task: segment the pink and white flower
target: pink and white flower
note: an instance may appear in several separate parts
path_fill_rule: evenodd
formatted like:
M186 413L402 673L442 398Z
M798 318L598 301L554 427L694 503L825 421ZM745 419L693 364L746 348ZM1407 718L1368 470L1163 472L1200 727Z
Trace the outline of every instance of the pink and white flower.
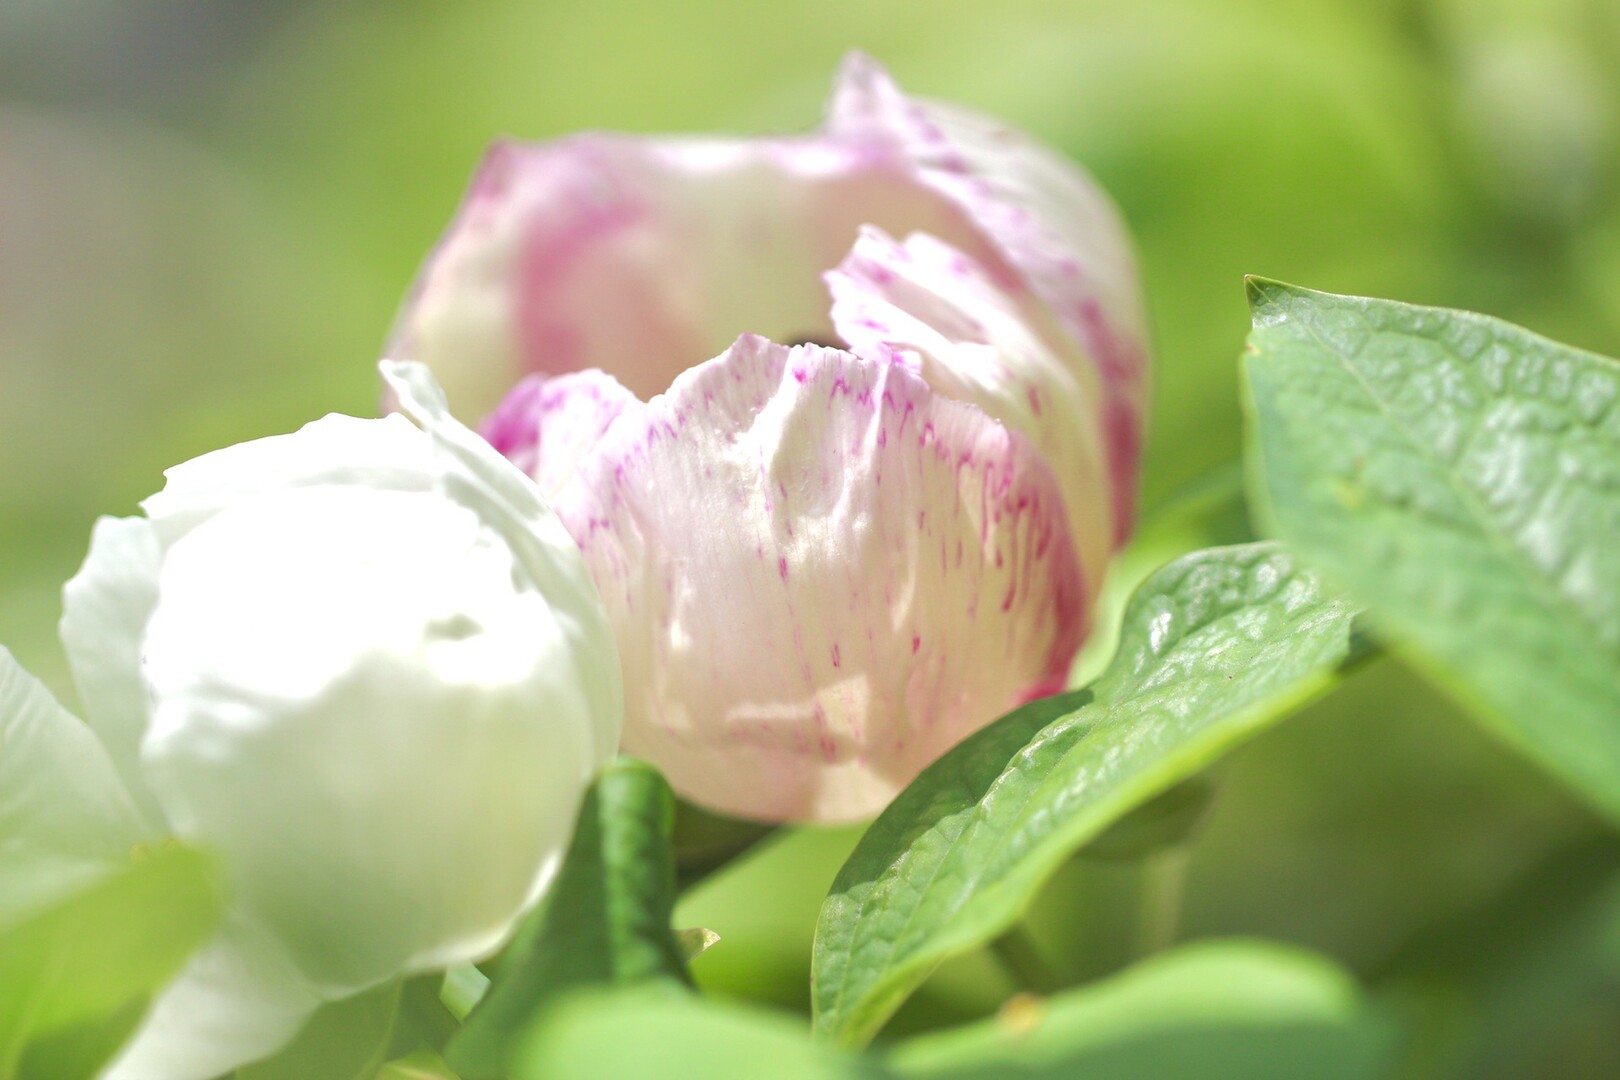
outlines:
M1144 321L1129 239L1107 197L1070 163L1022 134L972 112L909 98L868 58L847 61L821 131L805 137L732 140L585 134L539 145L497 144L405 306L390 353L428 363L459 402L503 403L483 424L487 438L537 480L582 549L615 624L627 692L626 748L656 762L685 796L718 810L765 819L852 820L876 812L931 759L1023 699L1061 687L1112 554L1131 529L1147 379Z

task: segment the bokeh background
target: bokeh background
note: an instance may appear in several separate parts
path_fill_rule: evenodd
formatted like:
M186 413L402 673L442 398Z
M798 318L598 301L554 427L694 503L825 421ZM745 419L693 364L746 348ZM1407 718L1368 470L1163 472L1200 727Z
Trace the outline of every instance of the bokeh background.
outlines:
M909 90L978 105L1030 130L1085 163L1115 196L1138 238L1157 351L1156 398L1145 481L1148 506L1166 506L1240 451L1236 363L1247 322L1240 275L1252 272L1318 288L1490 311L1572 344L1620 355L1620 2L1611 0L1166 0L826 0L770 3L553 0L5 0L0 5L0 641L71 699L54 634L61 582L76 569L97 513L131 513L168 465L229 442L290 429L328 411L372 413L377 396L372 363L406 284L453 209L484 144L499 135L541 138L581 128L758 132L811 128L841 53L858 46L884 61ZM1192 847L1179 933L1272 935L1330 951L1421 1019L1412 1075L1599 1078L1620 1074L1620 851L1583 811L1388 660L1222 767L1218 797ZM695 970L711 989L803 1007L815 909L854 834L835 830L785 835L689 894L680 915L725 937ZM895 1024L913 1030L992 1010L1009 988L984 956L946 966ZM1044 897L1033 926L1056 956L1065 925L1110 918L1109 866L1081 859ZM1243 530L1228 512L1160 532L1154 556Z

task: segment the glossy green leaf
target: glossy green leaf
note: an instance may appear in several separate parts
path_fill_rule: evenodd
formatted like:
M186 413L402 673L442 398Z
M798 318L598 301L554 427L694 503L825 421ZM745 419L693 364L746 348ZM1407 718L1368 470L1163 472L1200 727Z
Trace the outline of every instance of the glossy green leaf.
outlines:
M1251 278L1254 325L1246 366L1253 423L1252 486L1268 528L1368 606L1375 628L1397 642L1492 729L1615 820L1620 818L1620 365L1484 316L1318 293Z
M451 1044L446 1059L460 1073L471 1078L504 1076L519 1035L558 994L583 986L625 984L655 980L689 986L683 950L669 923L676 895L672 832L675 799L666 782L649 764L622 757L606 765L586 796L570 848L548 899L525 926L497 972L488 991Z
M1091 690L1031 703L970 738L926 770L873 824L839 874L821 912L813 962L815 1026L819 1033L852 1044L864 1043L940 961L988 941L1013 924L1057 866L1115 822L1192 775L1326 686L1349 651L1350 609L1274 544L1205 550L1178 560L1147 579L1127 607L1118 655Z
M93 1075L136 1027L149 1001L217 927L221 909L205 858L189 849L168 846L54 906L15 925L0 936L0 1078L45 1077L62 1080Z
M1394 1050L1391 1028L1367 1004L1351 979L1327 961L1298 949L1259 942L1207 942L1161 954L1103 982L1045 1000L1015 1000L995 1019L900 1044L888 1058L901 1075L958 1080L1032 1080L1046 1076L1054 1080L1165 1080L1182 1077L1204 1080L1347 1080L1385 1075Z

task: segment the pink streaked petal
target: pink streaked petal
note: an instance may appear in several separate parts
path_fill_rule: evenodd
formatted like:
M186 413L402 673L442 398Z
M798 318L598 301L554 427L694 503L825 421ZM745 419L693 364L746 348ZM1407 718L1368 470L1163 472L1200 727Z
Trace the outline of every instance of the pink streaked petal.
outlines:
M852 54L842 70L826 125L832 139L876 142L892 148L907 160L918 181L957 206L1026 283L1098 371L1105 394L1103 410L1105 439L1113 474L1118 537L1127 536L1133 519L1142 422L1148 392L1146 328L1131 245L1118 212L1101 189L1070 162L1017 131L970 111L907 97L880 66L861 54Z
M1111 498L1112 481L1101 439L1103 396L1095 369L1068 365L1030 325L1019 305L979 262L935 237L915 233L902 244L876 228L866 228L842 266L826 276L833 299L832 316L839 335L856 352L876 359L893 358L919 373L937 393L975 404L996 420L1028 437L1050 464L1064 492L1071 529L1088 583L1099 586L1112 552L1116 533Z
M771 820L848 820L870 816L940 753L1064 673L1083 634L1086 588L1067 527L1063 498L1050 467L1029 442L971 405L934 393L923 379L896 364L809 345L793 349L745 336L722 356L685 373L637 419L618 422L556 506L583 550L616 627L627 691L625 747L657 763L686 797L724 812Z
M877 221L896 231L925 230L972 244L974 229L953 203L916 182L895 149L871 140L642 138L592 133L536 145L498 144L483 162L455 222L424 269L397 322L389 355L426 362L460 409L488 410L520 374L602 368L642 398L663 391L679 372L724 350L739 333L758 333L785 341L829 340L832 332L819 273L836 265L864 223Z
M532 375L522 380L480 426L480 433L503 455L535 480L549 500L575 475L586 456L593 451L610 426L623 412L642 408L641 402L614 378L595 369L558 376Z

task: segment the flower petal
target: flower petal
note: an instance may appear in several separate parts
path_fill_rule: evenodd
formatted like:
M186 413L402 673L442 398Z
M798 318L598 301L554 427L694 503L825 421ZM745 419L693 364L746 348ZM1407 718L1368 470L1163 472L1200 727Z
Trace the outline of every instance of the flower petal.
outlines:
M968 110L907 97L879 65L858 52L845 60L829 114L826 133L836 140L877 142L903 155L918 182L957 205L1048 309L1097 371L1104 391L1106 445L1113 472L1118 536L1127 536L1133 517L1147 383L1146 327L1131 244L1119 214L1101 188L1074 165L1022 133ZM872 223L900 232L886 221L872 218Z
M109 1068L104 1080L207 1080L271 1055L291 1040L322 1002L270 934L238 913L233 913L213 940L196 953L172 983L160 994L136 1034Z
M869 816L940 753L1026 696L1060 683L1082 633L1085 591L1065 522L1063 499L1048 466L1026 441L967 404L944 398L899 365L812 346L791 349L746 336L719 358L686 373L640 417L615 424L581 475L558 499L558 509L582 548L615 622L628 690L625 747L656 762L682 794L712 808L756 818L842 820Z
M156 586L162 548L152 524L143 518L102 518L95 523L88 553L79 571L64 586L60 635L88 723L102 743L122 781L152 832L161 831L162 814L147 788L138 762L139 744L148 723L148 694L140 674L141 636L156 600Z
M558 376L531 375L522 380L480 426L480 432L493 447L536 482L547 499L554 496L568 482L611 425L624 411L641 408L641 402L612 377L595 369Z
M388 355L429 363L460 409L487 411L520 374L602 368L642 398L661 392L681 370L721 352L739 333L759 333L791 341L830 341L831 328L819 273L836 265L863 223L877 221L896 231L924 230L970 242L973 230L954 205L914 182L893 152L864 140L792 139L719 140L583 135L539 145L501 144L491 149L448 233L425 267L397 322Z
M570 834L580 795L597 765L617 750L623 704L611 627L577 547L530 480L481 438L449 417L442 394L421 366L384 362L381 371L404 414L367 422L331 416L296 433L229 448L171 470L165 491L146 502L166 547L141 659L155 709L142 745L142 765L176 835L225 853L239 902L286 946L301 971L328 996L350 993L396 975L474 958L494 948L542 891Z
M834 299L832 316L840 336L858 353L878 359L895 358L917 371L937 393L973 403L1007 427L1025 434L1046 459L1062 487L1069 515L1069 527L1091 588L1099 587L1112 552L1115 533L1111 493L1112 483L1100 437L1101 392L1095 371L1068 367L1035 331L1017 304L976 260L930 235L914 234L901 245L879 229L868 227L842 265L826 277Z
M0 646L0 882L0 926L7 925L128 861L132 847L149 835L103 747L88 728L59 705L47 689L17 663L9 651Z
M431 447L405 417L391 416L379 420L332 414L305 425L296 432L257 439L216 450L165 470L165 488L141 502L164 547L222 508L265 493L333 483L362 485L393 490L431 490L436 474Z
M575 644L553 598L529 580L515 553L474 512L442 495L327 484L268 495L220 511L170 547L160 580L160 600L145 633L146 671L156 706L142 761L178 837L224 855L239 903L271 931L327 997L351 993L397 975L481 957L496 947L545 886L572 830L580 796L600 760L598 724L617 730L616 716L597 717L591 690L567 657Z
M404 412L427 433L436 453L456 467L445 472L446 491L464 505L474 508L511 546L567 631L568 660L586 690L598 762L606 760L618 751L624 694L612 629L589 572L572 538L537 486L487 442L450 415L446 397L423 364L385 361L378 366L384 381Z

